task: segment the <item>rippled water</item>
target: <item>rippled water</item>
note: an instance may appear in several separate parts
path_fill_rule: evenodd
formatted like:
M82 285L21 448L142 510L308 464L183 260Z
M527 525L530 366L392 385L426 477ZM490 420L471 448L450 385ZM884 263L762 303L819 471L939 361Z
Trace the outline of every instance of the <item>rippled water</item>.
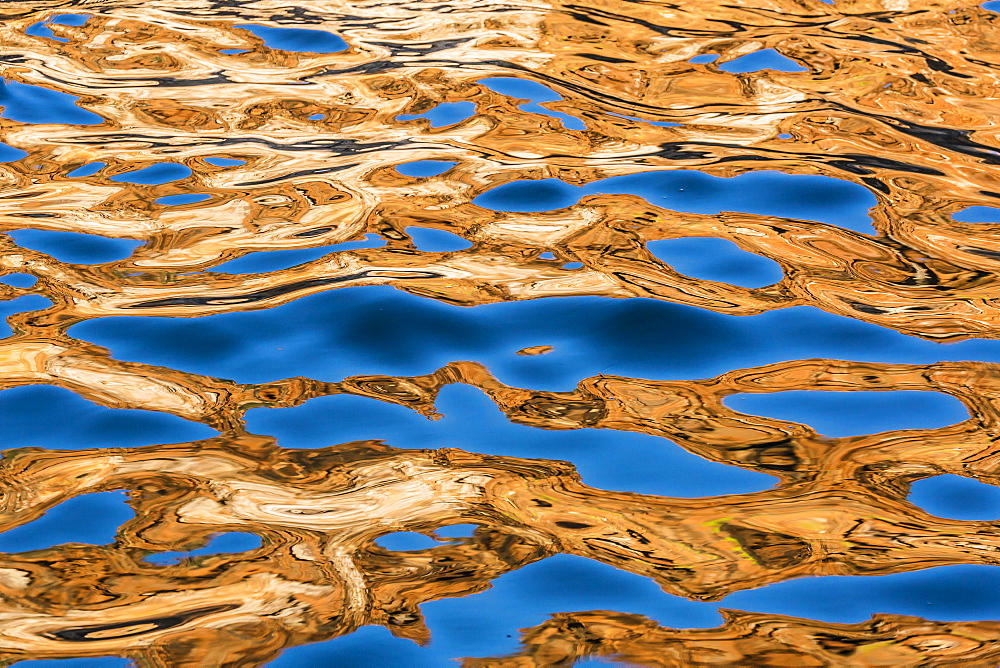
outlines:
M88 666L448 666L523 668L603 664L627 666L987 666L1000 662L1000 365L1000 13L952 0L762 0L750 8L703 1L376 2L241 0L35 0L0 4L0 273L0 308L8 327L0 341L0 664Z

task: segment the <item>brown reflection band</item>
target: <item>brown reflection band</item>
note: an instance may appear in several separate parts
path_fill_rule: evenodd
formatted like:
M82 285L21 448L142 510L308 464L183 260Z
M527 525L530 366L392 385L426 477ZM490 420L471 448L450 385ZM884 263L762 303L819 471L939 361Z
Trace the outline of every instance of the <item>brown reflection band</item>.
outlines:
M899 615L875 615L870 621L859 624L830 624L783 616L773 616L724 610L725 625L715 629L668 630L641 616L601 611L556 614L550 621L523 632L523 650L510 658L464 659L463 668L532 668L563 664L587 657L603 657L628 666L711 666L718 665L795 666L917 666L987 665L998 661L1000 653L994 641L1000 631L998 622L937 622Z

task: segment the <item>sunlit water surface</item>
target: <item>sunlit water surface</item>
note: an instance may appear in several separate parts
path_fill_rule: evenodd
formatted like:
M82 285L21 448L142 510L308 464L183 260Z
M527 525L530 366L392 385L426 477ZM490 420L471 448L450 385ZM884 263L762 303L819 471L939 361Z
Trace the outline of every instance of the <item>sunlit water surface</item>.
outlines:
M568 666L987 666L1000 662L1000 107L1000 6L929 0L763 0L747 3L604 0L509 2L199 0L9 0L0 5L0 328L0 666L321 666L517 668Z

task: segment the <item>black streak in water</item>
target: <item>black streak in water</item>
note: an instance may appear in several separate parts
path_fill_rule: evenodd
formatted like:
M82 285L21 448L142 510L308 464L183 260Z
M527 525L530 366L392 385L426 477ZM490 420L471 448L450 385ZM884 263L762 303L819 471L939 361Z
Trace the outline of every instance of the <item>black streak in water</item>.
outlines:
M142 302L125 306L130 309L178 306L213 306L252 303L307 289L368 278L386 277L386 270L366 270L358 273L335 277L310 279L240 295L226 296L218 296L174 297ZM402 275L391 276L398 279L423 279L442 278L444 275L433 272L390 272Z
M53 638L74 642L90 642L118 638L129 637L176 627L198 617L239 608L238 604L227 604L202 608L186 612L164 617L134 620L110 624L79 627L50 632L44 635ZM137 626L142 628L116 635L107 632L122 629L133 629ZM96 638L93 634L99 634Z

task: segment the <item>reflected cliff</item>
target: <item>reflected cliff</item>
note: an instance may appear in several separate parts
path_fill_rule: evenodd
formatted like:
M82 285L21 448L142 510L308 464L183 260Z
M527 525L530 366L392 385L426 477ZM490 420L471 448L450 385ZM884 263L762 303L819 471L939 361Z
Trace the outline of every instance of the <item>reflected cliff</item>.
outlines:
M446 631L427 618L428 605L482 594L511 574L568 554L656 584L660 595L703 605L807 578L884 578L1000 565L1000 510L940 517L915 501L916 485L949 477L993 491L1000 482L1000 217L995 93L1000 83L1000 14L968 4L909 0L771 0L747 9L707 2L462 3L318 1L292 7L273 2L38 0L1 6L0 307L8 328L0 342L0 530L21 537L105 493L127 494L127 510L103 538L4 543L0 561L0 665L33 659L123 657L143 666L257 666L372 625L424 646ZM629 665L983 665L997 661L1000 624L981 613L872 609L863 621L727 609L715 627L654 619L624 602L622 610L547 610L551 618L522 624L521 647L484 648L462 665L532 668L600 658ZM621 439L636 439L693 470L693 495L669 480L601 485L595 472L632 458ZM262 414L311 425L300 442L267 429ZM425 536L427 547L391 550L383 541L405 531ZM833 416L795 409L794 392L818 398ZM846 396L876 417L868 422L836 408ZM338 414L321 402L351 400ZM363 422L364 437L341 433Z

